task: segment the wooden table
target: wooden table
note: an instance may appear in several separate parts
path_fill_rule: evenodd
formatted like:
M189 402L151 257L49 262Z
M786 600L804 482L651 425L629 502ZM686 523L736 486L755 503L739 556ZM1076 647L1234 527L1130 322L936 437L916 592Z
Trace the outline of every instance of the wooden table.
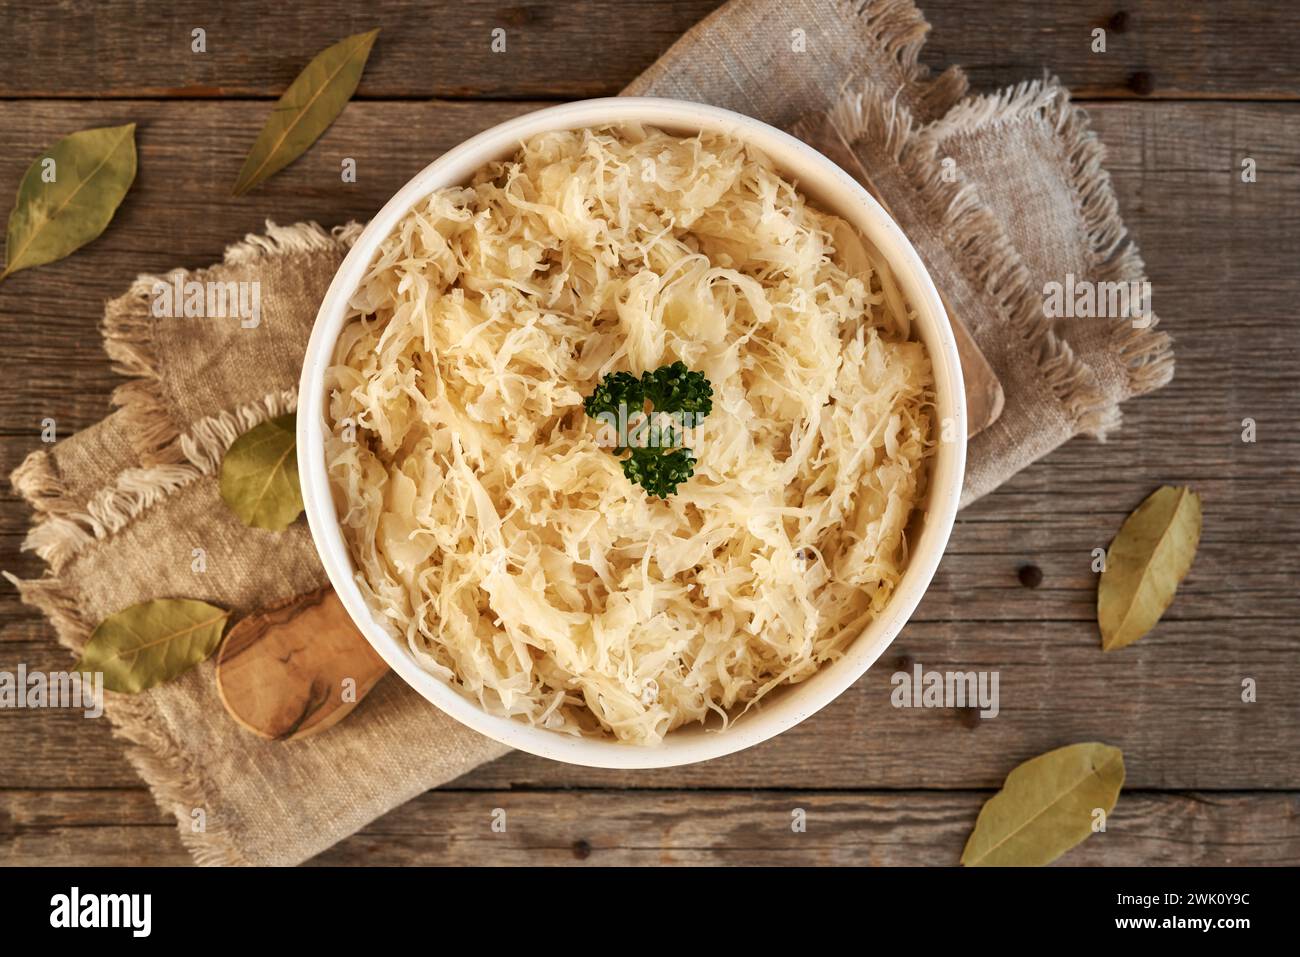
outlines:
M1063 858L1069 864L1300 863L1300 511L1297 289L1300 221L1300 6L1290 2L1080 0L1048 13L1034 0L926 0L934 30L923 59L933 66L963 63L978 90L1056 71L1090 109L1126 219L1148 263L1157 310L1176 339L1178 375L1168 388L1126 406L1124 429L1106 444L1076 439L961 515L948 553L922 607L880 664L825 711L769 744L705 765L649 773L582 770L516 753L391 813L316 859L321 863L955 863L981 803L1019 761L1065 743L1098 739L1123 747L1129 778L1108 829ZM715 5L714 0L604 0L588 3L499 2L263 4L108 0L92 5L4 3L0 19L0 197L12 197L27 162L60 137L83 127L138 122L140 177L108 231L92 245L61 263L18 274L0 287L0 470L6 474L37 446L44 417L67 435L102 418L115 383L96 331L103 304L139 273L212 263L230 241L275 221L364 219L430 159L475 131L548 101L613 94ZM162 864L187 862L172 822L158 811L104 723L70 711L0 711L0 863ZM1098 649L1091 550L1106 545L1126 514L1162 483L1191 483L1205 498L1205 528L1197 564L1159 628L1137 646L1104 656ZM305 157L246 198L231 199L230 185L271 104L310 57L336 39L380 25L384 29L354 103ZM913 661L934 669L999 669L1002 713L992 721L949 710L894 710L888 676ZM0 670L66 668L49 626L3 585ZM35 577L41 563L20 549L29 512L7 489L0 504L0 568ZM490 53L491 29L507 29L509 55ZM358 183L339 182L343 156L357 159ZM207 55L190 52L192 28L207 30ZM1107 53L1089 51L1094 27L1107 28ZM490 830L495 807L509 809L507 833ZM1041 568L1039 588L1020 584L1023 565ZM1242 679L1256 679L1258 702L1241 701ZM1242 159L1255 159L1258 182L1242 183ZM807 810L807 833L791 831L793 809ZM1259 441L1242 442L1243 419L1256 420Z

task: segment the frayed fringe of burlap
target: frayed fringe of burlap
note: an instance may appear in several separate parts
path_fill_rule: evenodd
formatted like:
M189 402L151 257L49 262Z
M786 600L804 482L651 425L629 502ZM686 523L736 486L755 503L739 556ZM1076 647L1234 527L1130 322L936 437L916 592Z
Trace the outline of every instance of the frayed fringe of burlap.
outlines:
M155 283L168 281L164 277L140 276L125 295L108 303L101 328L106 352L113 363L114 371L132 378L115 389L110 401L121 410L133 450L140 461L149 464L173 464L180 460L174 441L177 435L177 428L157 371L158 356L153 340L156 318L150 313Z
M236 438L264 421L296 410L297 398L296 388L267 395L261 400L205 418L197 422L179 440L185 460L205 474L215 474L224 455Z
M1145 265L1134 242L1128 238L1108 172L1104 169L1105 147L1091 130L1086 112L1071 103L1069 91L1054 77L1046 76L1038 80L1026 81L997 94L970 98L955 107L927 131L940 141L969 129L1019 121L1030 115L1042 120L1055 131L1083 227L1089 260L1088 274L1098 282L1146 282ZM1135 327L1130 319L1109 320L1112 342L1128 372L1128 397L1152 392L1172 380L1175 366L1170 335L1156 329L1159 320L1153 313L1149 326Z
M63 493L63 485L49 452L43 449L32 451L11 475L11 482L14 488L33 508L40 515L58 514L70 507Z
M1022 339L1052 391L1077 430L1103 434L1118 422L1118 408L1104 396L1094 372L1076 356L1067 341L1057 335L1043 314L1041 300L1032 287L1027 269L999 222L969 183L944 181L937 140L930 127L915 128L908 110L870 85L845 95L831 112L831 121L850 145L866 139L893 157L914 189L952 241L952 255L969 280L992 297Z
M137 696L114 695L111 712L116 734L131 744L127 749L128 760L148 786L157 804L162 808L170 809L176 818L181 842L199 866L246 866L250 864L236 849L235 842L222 821L210 815L205 816L203 832L193 830L193 811L205 809L205 796L212 789L204 783L201 764L176 742L151 705Z
M327 231L316 222L306 222L282 227L267 219L265 234L248 233L243 240L228 247L224 256L224 264L229 265L247 264L265 258L350 248L364 229L364 224L350 222Z
M919 62L919 57L931 27L912 0L837 0L841 5L849 8L862 19L871 38L901 70L903 82L919 91L916 113L928 116L942 115L967 92L968 84L964 71L954 65L932 79L930 69Z
M106 351L114 365L114 370L132 378L115 389L111 401L121 409L135 454L143 465L152 466L183 463L187 458L181 442L184 423L178 422L162 384L154 335L157 319L152 312L155 285L172 283L178 273L183 281L208 274L209 270L176 270L164 275L139 275L126 294L108 303L102 327ZM224 266L245 265L268 257L306 254L321 251L350 249L364 227L354 222L327 231L313 221L283 227L267 220L265 234L248 234L243 240L226 248Z
M34 552L56 572L61 571L72 558L93 541L104 538L120 530L145 509L198 478L199 474L194 468L184 465L165 465L148 468L125 469L118 475L113 485L99 490L91 496L83 509L48 516L33 526L24 540L23 550Z
M204 831L195 833L190 826L193 810L204 808L204 795L208 792L199 763L186 754L142 694L135 696L105 692L105 707L116 736L127 743L126 756L148 787L158 805L176 815L182 843L197 863L206 866L222 865L235 866L249 864L238 853L221 820L206 818ZM38 609L53 625L60 644L78 654L94 630L82 617L75 598L57 575L25 582L6 572L3 576L16 586L23 602Z
M37 579L24 580L6 571L0 574L16 588L23 603L39 610L53 625L60 644L78 655L94 630L81 617L79 603L59 577L50 575Z
M1086 112L1070 103L1068 91L1053 77L1044 83L1061 94L1043 108L1045 118L1056 125L1086 232L1094 273L1103 282L1148 282L1145 266L1135 243L1128 238L1108 172L1104 169L1105 147L1090 128ZM1128 396L1142 395L1162 387L1173 379L1175 368L1172 337L1157 328L1160 320L1152 311L1148 325L1137 328L1130 319L1114 320L1111 327L1112 342L1128 372Z
M23 550L35 552L57 574L85 547L122 529L148 508L201 477L215 475L227 450L237 437L265 420L296 410L296 389L272 393L257 401L201 419L177 440L185 462L174 464L122 470L113 485L97 490L81 508L68 507L49 461L33 462L33 455L11 476L16 490L30 501L33 490L66 505L59 513L46 512L30 530L23 543Z

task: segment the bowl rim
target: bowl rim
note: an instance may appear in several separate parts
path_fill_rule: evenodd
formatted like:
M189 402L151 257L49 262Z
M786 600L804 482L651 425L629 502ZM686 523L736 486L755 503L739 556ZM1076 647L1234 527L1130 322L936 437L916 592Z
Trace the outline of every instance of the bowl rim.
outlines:
M691 102L647 97L611 97L571 102L526 113L485 130L445 152L406 183L365 226L334 275L311 331L298 388L297 459L304 504L313 541L331 583L356 626L393 671L436 707L465 726L510 747L550 759L588 767L638 769L678 766L729 755L777 736L829 704L863 675L899 634L931 582L953 527L964 475L966 451L966 403L956 340L944 306L922 261L897 224L859 183L826 157L795 138L760 121L726 109ZM352 295L380 244L413 206L437 188L465 183L482 165L512 153L525 140L541 132L637 122L681 133L711 131L735 136L759 148L820 207L841 216L875 244L889 263L914 310L935 374L936 406L950 436L939 443L932 464L924 524L899 584L882 612L849 645L844 654L799 684L787 686L742 719L721 729L677 728L656 746L633 745L606 738L579 737L490 714L417 663L400 636L393 636L372 614L353 577L353 564L338 521L324 460L324 377Z

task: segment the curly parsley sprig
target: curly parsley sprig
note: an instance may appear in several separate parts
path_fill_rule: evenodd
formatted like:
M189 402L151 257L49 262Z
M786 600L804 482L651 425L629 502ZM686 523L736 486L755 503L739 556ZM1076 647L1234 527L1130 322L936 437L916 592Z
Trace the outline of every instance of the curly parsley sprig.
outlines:
M704 374L690 370L680 361L637 376L627 372L608 373L584 401L584 407L589 417L609 423L611 419L625 426L635 416L644 416L643 422L656 422L657 441L648 446L617 444L614 455L630 454L620 462L625 476L650 494L665 499L694 474L696 459L691 449L686 447L681 429L682 423L698 424L712 409L712 386ZM660 425L662 415L667 415L673 424ZM629 437L620 434L620 444Z

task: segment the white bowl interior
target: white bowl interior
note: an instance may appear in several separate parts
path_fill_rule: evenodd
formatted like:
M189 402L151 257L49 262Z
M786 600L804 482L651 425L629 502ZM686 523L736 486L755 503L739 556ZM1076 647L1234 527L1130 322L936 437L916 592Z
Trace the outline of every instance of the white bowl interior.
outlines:
M443 155L405 185L369 223L335 276L320 309L309 343L300 384L297 424L299 470L308 522L327 574L353 620L389 666L432 703L462 723L509 746L552 759L593 767L640 768L675 766L714 758L757 744L793 726L831 702L874 663L906 623L931 580L951 532L963 478L966 447L966 406L956 344L945 310L923 264L901 230L862 187L828 159L792 137L751 118L718 108L674 100L622 97L575 102L530 113L483 132ZM523 141L543 131L637 122L688 135L703 131L726 133L757 146L819 207L844 218L874 244L891 266L918 319L915 326L931 357L936 384L938 421L948 420L952 441L941 442L932 462L929 491L907 569L884 612L850 645L844 656L801 683L778 689L729 728L685 727L672 732L658 746L636 746L605 739L579 738L489 714L417 664L402 639L391 636L372 614L354 580L355 569L340 530L324 464L324 375L343 324L349 299L382 241L409 210L435 189L466 183L482 165L512 155Z

